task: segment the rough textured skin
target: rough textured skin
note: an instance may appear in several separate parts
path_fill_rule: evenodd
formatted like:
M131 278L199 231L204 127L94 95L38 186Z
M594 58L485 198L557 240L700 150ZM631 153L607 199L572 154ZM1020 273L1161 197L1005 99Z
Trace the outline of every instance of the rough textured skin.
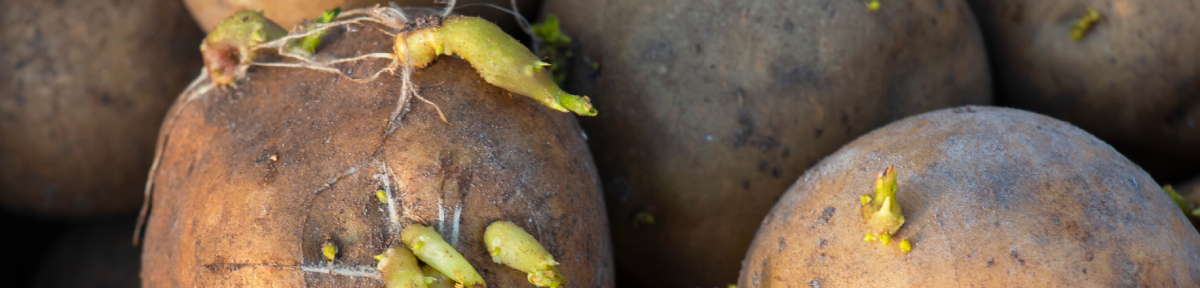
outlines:
M262 10L266 16L288 30L305 19L313 19L326 10L341 6L345 10L352 8L369 7L378 4L387 5L390 1L402 6L418 6L444 8L445 3L437 3L433 0L183 0L196 20L205 31L210 31L223 19L234 13L244 10ZM490 7L472 6L454 10L460 15L479 16L494 22L511 35L524 35L514 17L510 14ZM536 15L540 0L517 0L517 7L526 18ZM458 0L458 6L476 3L488 3L511 9L510 0Z
M560 261L570 287L613 287L611 251L597 175L585 142L572 115L549 109L526 97L515 96L484 82L466 61L443 56L429 67L413 71L413 81L424 97L440 106L450 123L442 122L432 106L415 99L401 126L385 137L386 120L395 107L402 81L392 74L362 85L333 74L298 69L252 67L235 88L214 89L203 95L184 94L172 109L179 117L164 124L163 156L154 179L151 212L145 236L142 277L146 287L219 287L240 286L379 287L384 284L372 277L337 276L301 270L301 266L326 267L319 250L328 235L339 248L333 267L349 267L373 273L377 261L371 257L400 242L399 228L391 231L387 209L375 196L376 189L394 188L401 223L422 223L435 229L474 265L490 287L527 287L526 273L493 262L482 241L486 225L498 220L514 221L533 234ZM339 29L330 34L316 57L344 56L373 51L389 51L393 41L385 35L365 28L348 35ZM385 59L343 67L361 74L370 73L386 63Z
M1080 0L1058 1L1020 0L970 0L970 4L979 18L996 72L997 103L1040 113L1072 123L1112 145L1152 175L1160 182L1177 182L1200 173L1200 101L1200 43L1200 22L1195 19L1200 10L1200 2L1189 0L1144 1L1122 0ZM1104 16L1080 42L1071 41L1070 35L1075 20L1084 15L1090 6Z
M932 112L904 119L863 136L817 164L793 185L766 217L743 264L738 287L913 287L1195 287L1200 281L1200 236L1151 177L1102 141L1069 124L1048 117L1014 109L965 106ZM893 239L911 239L914 249L905 255L894 243L886 248L877 242L863 242L864 226L859 210L859 195L871 191L877 172L892 163L898 174L898 198L907 221Z
M134 230L135 216L123 216L118 218L95 220L75 225L58 238L49 254L41 256L45 258L36 276L36 282L30 287L45 288L93 287L104 288L127 288L140 286L138 275L140 263L140 249L131 245L129 237Z
M817 160L864 133L901 117L950 106L990 103L991 86L982 41L966 3L953 0L881 1L882 9L870 12L863 1L708 1L566 0L546 2L543 12L559 15L562 29L577 42L567 92L590 96L601 116L581 119L600 169L605 188L621 287L713 287L732 283L758 223L792 181ZM653 225L633 224L639 212L656 218Z
M154 136L171 101L198 72L202 64L196 49L203 36L180 3L173 0L138 0L126 1L66 0L62 1L8 0L0 4L0 40L0 202L9 209L22 213L53 218L78 218L134 212L142 202L142 190L154 147Z

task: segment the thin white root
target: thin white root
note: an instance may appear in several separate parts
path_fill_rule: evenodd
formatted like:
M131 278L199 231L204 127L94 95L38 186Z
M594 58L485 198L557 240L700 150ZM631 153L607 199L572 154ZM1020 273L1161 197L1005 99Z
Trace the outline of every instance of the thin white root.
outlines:
M459 235L460 220L462 209L462 202L459 202L456 206L454 213L452 226L451 231L451 240L450 242L452 246L458 248L457 241L458 243Z
M385 193L388 199L387 207L388 213L388 217L390 224L389 230L391 234L398 234L402 225L400 221L398 210L398 198L395 197L395 189L391 186L390 179L392 176L392 170L382 161L376 160L378 166L382 174L377 174L376 177L383 183Z
M358 266L336 265L329 265L327 266L299 266L300 269L305 272L321 273L344 276L357 277L374 278L372 279L382 280L382 279L375 267L369 266Z
M455 8L456 2L456 0L449 0L446 8L442 14L441 17L446 17L450 15Z
M352 62L361 60L374 58L395 59L394 55L390 53L369 53L371 54L366 54L350 58L336 59L328 62L322 63L327 65L338 64L348 62Z
M426 103L432 105L435 109L444 123L448 123L448 121L446 117L438 105L424 98L417 93L415 89L412 91L412 95Z

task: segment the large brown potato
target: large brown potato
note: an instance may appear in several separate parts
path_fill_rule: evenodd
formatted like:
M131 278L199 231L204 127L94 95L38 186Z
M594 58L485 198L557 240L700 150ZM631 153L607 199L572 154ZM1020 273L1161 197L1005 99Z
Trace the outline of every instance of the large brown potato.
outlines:
M432 0L274 0L183 0L196 20L205 31L211 31L219 21L234 13L245 10L263 11L266 16L286 28L290 28L306 19L312 20L325 10L340 7L344 9L367 7L379 4L388 5L391 1L401 6L419 6L443 8L447 4ZM456 13L463 15L480 16L496 23L511 35L524 35L514 16L498 9L482 6L470 6L455 9ZM517 0L517 8L526 18L536 15L540 0ZM472 1L458 1L457 6L481 3L496 5L508 9L513 9L510 0L494 0Z
M813 163L859 135L904 116L954 105L990 103L990 83L982 41L965 2L950 0L883 1L879 11L868 10L864 1L548 1L542 12L558 14L563 29L578 43L567 90L594 98L600 117L581 120L593 148L605 187L619 275L622 287L713 287L732 283L758 223L790 183Z
M743 264L739 287L888 287L1194 287L1200 283L1200 236L1150 176L1105 143L1067 123L1033 113L1012 109L967 106L922 114L893 123L861 137L819 163L798 180L766 217ZM898 200L906 221L894 237L912 241L912 251L905 253L894 243L886 247L877 242L863 242L866 230L860 210L860 195L872 193L877 172L893 164L898 174Z
M162 157L154 179L151 211L145 237L142 280L146 287L304 286L379 287L374 256L399 243L399 228L416 222L435 228L481 273L489 287L528 287L525 273L493 262L482 241L486 225L502 219L516 223L535 237L555 257L566 280L564 287L613 287L611 251L597 175L579 127L571 115L554 111L526 97L516 96L485 82L466 61L444 56L428 67L414 71L412 78L421 95L440 106L448 122L443 122L432 105L414 100L401 125L388 135L388 117L396 106L402 80L392 74L362 85L335 74L302 69L251 67L244 80L229 88L193 89L181 96L162 133ZM339 29L328 35L316 58L353 55L374 51L389 51L393 39L371 28L349 33ZM375 197L378 189L393 190L398 208L394 222L387 206ZM329 266L321 251L327 236L339 250ZM374 71L379 61L347 65L344 71ZM343 271L345 275L327 273L330 268ZM201 80L196 87L205 87L209 80Z
M169 104L201 67L200 57L195 51L203 36L180 3L174 0L97 1L93 0L39 1L35 0L0 0L0 70L0 203L14 211L51 218L76 218L134 212L142 202L142 192L154 147L154 138Z
M1145 169L1160 182L1176 182L1200 173L1200 60L1200 37L1200 21L1195 20L1200 8L1193 0L1142 1L1122 0L1079 0L1057 1L1022 0L970 0L971 5L979 19L996 72L997 104L1030 110L1070 122L1106 141ZM1073 41L1071 35L1076 20L1085 15L1090 7L1103 17L1078 41Z

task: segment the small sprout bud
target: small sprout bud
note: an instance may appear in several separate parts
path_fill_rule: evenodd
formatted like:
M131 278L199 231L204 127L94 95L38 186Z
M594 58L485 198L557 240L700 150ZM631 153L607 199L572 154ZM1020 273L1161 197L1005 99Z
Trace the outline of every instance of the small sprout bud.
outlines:
M385 190L376 190L375 195L381 204L387 204L389 200Z
M638 212L634 217L634 226L637 227L647 225L651 225L655 223L655 218L652 213L644 212Z
M425 282L428 288L454 288L456 283L445 275L433 268L429 266L422 266L421 269L422 273L426 276L425 278Z
M878 10L880 8L881 4L878 0L869 0L867 4L867 8L872 11Z
M893 164L889 166L877 176L875 187L876 192L873 196L864 194L859 197L862 205L862 214L868 230L864 240L869 242L877 237L885 246L890 244L892 237L904 223L905 220L896 197L897 187L896 180L897 176Z
M322 246L322 254L325 259L329 261L328 263L332 264L332 262L336 257L338 250L337 246L335 245L330 237L326 237L326 238Z
M484 236L485 244L494 261L524 272L528 272L528 280L535 285L543 287L560 287L563 281L563 276L556 267L559 263L555 261L552 255L531 235L519 226L507 221L498 221L491 224L486 228Z
M380 272L387 288L423 288L427 287L422 273L412 252L403 247L392 247L387 249L385 253L375 257L380 260L376 267Z
M1102 17L1098 12L1091 8L1087 8L1087 13L1077 20L1071 32L1071 38L1075 41L1081 41L1088 31L1094 26L1096 22L1100 21Z
M215 85L222 86L235 84L239 67L244 67L251 60L257 56L257 52L251 47L283 37L288 34L287 30L263 16L262 12L250 11L241 11L234 14L218 23L216 27L205 38L200 47L209 76Z
M739 287L735 284L728 284L726 288L737 288Z
M435 231L423 225L414 223L405 228L401 233L402 242L410 248L417 258L441 272L457 282L469 287L485 283L482 278L465 258L450 245Z
M912 246L909 240L907 239L902 239L899 245L901 250L906 252L911 251L912 247Z

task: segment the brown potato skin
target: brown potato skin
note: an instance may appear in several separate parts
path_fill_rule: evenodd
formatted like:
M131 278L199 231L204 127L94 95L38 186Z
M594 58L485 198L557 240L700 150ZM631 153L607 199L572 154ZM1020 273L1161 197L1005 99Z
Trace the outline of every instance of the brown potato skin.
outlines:
M800 178L766 217L743 264L739 287L750 288L812 285L826 287L1112 287L1195 287L1200 279L1200 237L1153 178L1102 141L1068 123L1016 109L966 106L927 113L901 120L859 138L822 161ZM899 203L906 219L890 246L864 241L865 229L860 211L859 195L872 192L877 173L888 165L896 165ZM904 253L897 247L899 238L913 241L912 252Z
M0 4L0 62L0 204L13 211L44 218L73 219L135 212L142 203L143 188L154 148L154 140L163 117L172 100L200 70L202 63L196 50L203 36L180 3L169 0L68 0L60 1L8 0Z
M397 185L402 223L421 223L439 230L475 266L490 287L528 287L525 273L493 262L482 244L486 225L498 220L513 221L531 233L555 256L568 287L613 287L611 247L597 173L574 116L551 110L528 98L512 95L483 81L467 61L444 56L426 68L414 70L413 79L422 96L440 106L449 122L442 122L432 106L414 99L400 127L386 137L386 120L395 107L402 81L390 74L368 84L357 84L338 75L301 69L251 67L246 79L233 88L217 89L172 106L179 117L164 124L162 159L156 173L141 276L146 287L310 286L325 287L382 287L380 280L300 271L300 266L326 267L319 249L328 235L340 249L334 264L373 270L377 262L372 256L399 242L399 230L390 231L385 207L376 199L375 191L384 186L376 175L391 175L390 185ZM349 34L334 30L316 57L342 56L390 49L390 38L372 29ZM344 68L362 73L380 68L382 61ZM459 238L452 231L455 211L461 211Z
M983 30L996 76L996 104L1034 111L1072 123L1112 145L1161 182L1177 182L1200 173L1200 99L1200 37L1200 21L1195 20L1200 8L1194 0L1142 1L1120 0L1079 0L1057 1L1019 0L969 0ZM1104 16L1081 41L1075 42L1069 37L1074 23L1090 7Z
M389 1L405 7L414 6L444 8L446 4L432 0L270 0L183 0L196 20L205 31L211 31L216 24L231 14L245 10L263 11L268 18L289 29L307 19L311 20L320 15L323 11L337 7L347 9L373 6L377 4L388 5ZM472 16L479 16L494 22L511 35L524 35L518 23L512 15L494 8L481 6L454 9L457 14ZM517 7L525 17L532 18L540 7L541 0L517 0ZM467 1L459 1L458 6L476 3L487 3L511 9L510 0L495 0Z
M699 1L578 1L547 1L542 13L558 14L563 29L578 42L567 91L590 96L600 112L599 117L581 119L598 163L605 186L621 287L714 287L734 283L741 260L761 219L793 180L811 165L859 135L904 116L956 105L990 103L991 87L982 40L964 1L883 1L880 11L868 11L864 1L724 1L716 4ZM654 216L656 224L634 225L634 216L644 212Z

